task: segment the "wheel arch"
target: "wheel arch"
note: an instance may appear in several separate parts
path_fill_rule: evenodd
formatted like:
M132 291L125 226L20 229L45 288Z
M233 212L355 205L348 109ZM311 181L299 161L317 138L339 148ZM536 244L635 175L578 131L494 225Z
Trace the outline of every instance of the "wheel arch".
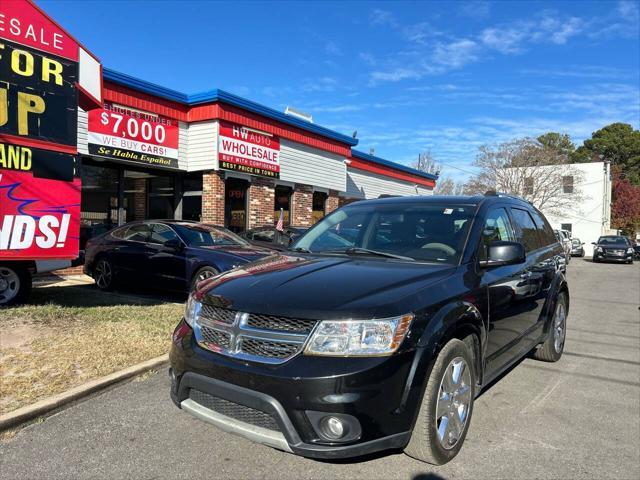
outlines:
M416 352L406 382L401 402L398 411L402 411L409 408L413 409L412 426L415 423L428 380L438 355L444 346L452 339L464 340L471 337L474 360L474 371L476 375L476 384L480 384L484 375L484 353L486 349L486 330L482 315L476 306L468 301L458 300L442 307L430 318L416 345Z

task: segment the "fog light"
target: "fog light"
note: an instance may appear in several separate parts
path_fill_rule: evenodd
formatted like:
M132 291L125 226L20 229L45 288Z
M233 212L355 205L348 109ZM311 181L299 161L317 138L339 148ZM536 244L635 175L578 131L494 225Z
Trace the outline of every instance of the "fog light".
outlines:
M345 432L345 426L341 420L335 417L325 417L322 421L322 425L325 435L330 438L337 439L341 438Z

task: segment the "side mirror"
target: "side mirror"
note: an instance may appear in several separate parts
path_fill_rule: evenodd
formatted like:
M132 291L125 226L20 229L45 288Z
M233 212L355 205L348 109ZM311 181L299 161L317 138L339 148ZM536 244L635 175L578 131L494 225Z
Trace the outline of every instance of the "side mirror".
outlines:
M526 256L524 247L520 242L495 241L488 245L487 250L487 259L479 262L481 268L486 268L498 266L520 264L525 262Z
M585 245L585 242L582 242L581 245Z
M595 242L591 242L592 245L597 245L597 243Z

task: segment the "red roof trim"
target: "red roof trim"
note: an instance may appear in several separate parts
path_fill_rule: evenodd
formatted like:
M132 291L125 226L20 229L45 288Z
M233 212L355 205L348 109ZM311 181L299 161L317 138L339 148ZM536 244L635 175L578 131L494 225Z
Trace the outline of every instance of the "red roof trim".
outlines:
M353 168L401 180L432 188L435 188L435 181L412 175L391 169L391 168L358 159L351 157L348 168Z

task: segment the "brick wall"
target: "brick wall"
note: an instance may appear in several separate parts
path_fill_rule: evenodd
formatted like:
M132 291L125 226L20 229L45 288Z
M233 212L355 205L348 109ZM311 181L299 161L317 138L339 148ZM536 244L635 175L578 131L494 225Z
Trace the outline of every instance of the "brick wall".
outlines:
M330 190L327 198L326 205L326 213L324 214L328 214L340 207L339 202L340 198L337 191L333 190Z
M275 194L273 181L269 179L255 177L252 182L249 188L249 223L248 228L252 228L264 225L275 225L274 212Z
M202 213L202 221L212 223L218 225L224 225L225 185L222 172L212 171L203 173Z
M300 184L296 184L293 192L292 199L293 219L292 217L291 225L298 226L311 226L313 223L312 215L313 203L313 190L312 186Z

